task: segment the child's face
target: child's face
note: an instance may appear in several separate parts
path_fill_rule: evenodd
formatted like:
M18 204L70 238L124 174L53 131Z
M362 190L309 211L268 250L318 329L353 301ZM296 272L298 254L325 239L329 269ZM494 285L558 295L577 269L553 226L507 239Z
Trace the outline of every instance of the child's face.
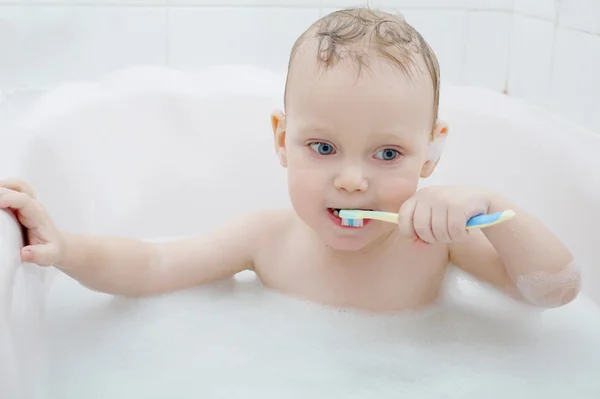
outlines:
M280 115L274 122L276 133L276 148L288 173L289 194L296 213L309 226L331 247L340 250L359 250L383 240L397 228L394 224L367 220L362 228L341 227L341 220L333 214L333 209L364 209L397 212L402 204L415 193L419 179L431 172L430 163L426 163L426 155L433 127L433 90L427 75L407 77L399 70L382 61L375 61L358 76L355 68L342 64L324 72L317 72L314 66L295 65L296 73L288 87L287 116ZM299 59L299 64L308 62Z

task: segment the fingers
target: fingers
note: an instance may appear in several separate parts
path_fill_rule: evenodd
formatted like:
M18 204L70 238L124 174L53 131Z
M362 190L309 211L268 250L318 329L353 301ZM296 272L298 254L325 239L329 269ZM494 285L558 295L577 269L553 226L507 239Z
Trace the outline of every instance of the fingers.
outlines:
M399 212L399 228L402 234L408 238L419 239L429 244L458 242L470 239L471 235L466 227L469 217L487 212L489 207L489 200L486 194L478 191L468 190L464 188L440 187L421 189L403 204Z
M18 220L27 228L32 229L38 228L42 217L43 210L39 203L30 197L28 194L0 187L0 209L4 209L9 208L17 211Z
M414 229L418 237L423 241L429 243L433 243L437 241L434 235L432 228L432 207L425 202L417 202L415 209L413 220Z
M33 199L30 196L24 193L4 188L0 188L0 202L6 203L10 202L12 208L19 209L23 207Z
M32 198L36 198L37 196L35 191L29 184L22 180L18 179L6 179L4 180L0 180L0 186L10 190L21 192L28 195Z
M42 266L52 266L58 257L58 250L57 246L48 244L42 245L30 245L25 247L21 249L21 258L23 262L33 263Z
M418 238L416 231L414 229L414 223L413 218L415 209L417 202L413 197L403 203L398 213L398 227L402 235L410 239L414 239Z
M59 257L60 248L56 241L53 226L47 215L43 206L35 199L36 194L32 187L23 181L16 179L0 180L0 209L9 209L15 211L17 217L19 221L24 227L28 229L28 238L37 244L33 245L27 245L21 249L21 257L22 261L36 264L42 266L52 266Z
M437 206L432 209L432 214L431 227L435 240L439 242L446 243L450 243L452 240L451 236L449 232L449 221L448 217L449 213L447 207L443 206Z
M398 214L399 216L398 227L402 235L412 240L420 240L428 243L432 243L436 241L432 229L432 214L431 207L425 203L414 198L411 198L404 202Z
M431 205L428 201L419 200L412 198L404 203L399 212L399 218L398 227L402 235L411 239L419 239L430 244L438 242L445 243L455 242L465 240L469 235L466 229L466 217L460 208L449 208L442 204Z
M466 224L468 219L463 211L459 209L450 209L448 212L448 230L450 237L451 241L456 242L462 241L466 240L469 236L469 232L466 228Z

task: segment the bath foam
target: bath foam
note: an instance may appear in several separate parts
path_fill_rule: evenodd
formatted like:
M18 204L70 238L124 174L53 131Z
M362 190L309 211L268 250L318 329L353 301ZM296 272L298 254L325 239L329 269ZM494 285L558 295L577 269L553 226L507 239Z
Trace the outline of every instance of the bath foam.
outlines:
M532 304L542 306L558 306L565 301L563 297L571 295L573 291L579 288L581 281L581 270L575 262L571 262L570 264L558 273L554 274L539 272L529 275L522 275L517 277L516 286L523 297Z
M120 397L135 398L155 397L266 398L377 398L484 398L528 397L563 398L568 394L581 398L600 398L596 378L600 363L600 310L582 297L566 307L543 312L499 297L473 281L463 280L446 289L439 303L422 311L382 316L333 309L284 296L265 289L253 273L244 272L231 279L210 286L142 300L118 298L89 291L62 274L55 280L48 305L48 368L51 398L67 399Z

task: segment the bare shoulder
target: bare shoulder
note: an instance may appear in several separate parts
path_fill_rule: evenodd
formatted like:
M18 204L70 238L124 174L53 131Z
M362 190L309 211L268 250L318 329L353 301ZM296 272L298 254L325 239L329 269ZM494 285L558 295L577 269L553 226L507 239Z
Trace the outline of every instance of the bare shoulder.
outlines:
M233 275L244 270L253 270L271 248L279 246L278 240L285 236L284 229L294 215L292 211L287 211L264 211L237 215L230 220L200 235L160 244L159 249L161 264L168 263L172 278L169 287L179 287L191 284L195 285Z
M271 245L284 237L294 223L298 219L292 209L279 209L257 212L249 215L249 222L256 227L255 234L259 234L261 238L268 239Z
M232 239L244 242L246 244L251 246L254 252L260 252L261 248L265 246L273 247L278 241L282 239L292 223L295 219L295 214L292 209L282 209L278 210L269 210L249 213L239 216L222 227Z
M268 210L251 212L240 215L226 223L227 226L238 229L242 229L245 233L256 237L265 235L269 235L282 229L295 215L292 209L279 209L277 210Z
M267 272L271 267L279 259L282 252L287 253L285 248L289 248L289 244L292 233L298 224L298 218L293 209L280 209L260 212L249 215L249 225L253 225L251 238L254 251L254 271L260 275Z

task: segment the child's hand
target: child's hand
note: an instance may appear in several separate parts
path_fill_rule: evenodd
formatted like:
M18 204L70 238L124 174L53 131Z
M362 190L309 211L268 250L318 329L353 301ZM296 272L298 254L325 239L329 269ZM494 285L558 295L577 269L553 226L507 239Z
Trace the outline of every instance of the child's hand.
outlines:
M428 187L420 190L403 204L399 212L399 228L403 234L415 240L419 239L427 243L446 243L463 241L470 235L465 225L471 217L488 212L491 195L483 190L471 188L448 186L440 187Z
M21 249L21 261L33 263L43 266L53 265L60 261L63 251L63 245L60 232L56 228L43 206L36 200L35 192L27 183L17 180L0 181L0 209L10 209L15 212L19 221L27 230L27 242L25 247Z

